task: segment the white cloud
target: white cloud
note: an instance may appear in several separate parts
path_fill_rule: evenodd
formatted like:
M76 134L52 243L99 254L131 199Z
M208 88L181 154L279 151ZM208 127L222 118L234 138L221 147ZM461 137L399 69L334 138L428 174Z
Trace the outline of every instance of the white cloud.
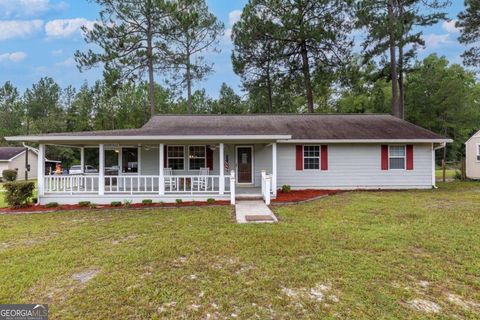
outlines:
M50 4L49 0L0 0L0 9L1 15L5 18L11 18L32 17L40 15L55 7L59 6L61 5L54 5Z
M241 10L234 10L230 12L229 13L229 25L232 26L238 21L240 20L242 12Z
M19 62L23 60L27 57L27 54L24 52L13 52L11 53L6 53L0 54L0 62Z
M5 20L0 22L0 41L9 39L18 38L23 38L29 36L33 34L42 28L43 24L43 20Z
M425 46L428 48L437 48L443 46L454 44L455 42L450 39L450 34L427 34L425 38Z
M75 59L73 57L69 57L63 61L56 63L56 66L67 67L75 66L76 64Z
M452 20L450 21L445 21L442 23L442 27L446 32L451 33L458 33L459 31L459 29L455 26L455 22L456 24L457 20Z
M73 19L60 19L54 20L47 22L45 26L45 30L47 37L52 38L66 38L72 36L80 31L82 26L86 26L88 29L92 29L96 21L91 21L84 18L77 18Z
M59 56L63 54L63 50L61 49L54 49L56 50L52 50L51 53L53 56Z

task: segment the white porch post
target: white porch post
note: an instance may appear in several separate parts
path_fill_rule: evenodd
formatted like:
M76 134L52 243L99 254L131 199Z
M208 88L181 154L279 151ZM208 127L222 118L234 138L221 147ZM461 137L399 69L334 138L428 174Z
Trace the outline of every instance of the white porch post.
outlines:
M219 164L220 173L219 190L219 194L222 195L224 194L225 188L224 166L224 143L220 143L219 156L220 159Z
M38 184L38 195L39 197L44 195L44 184L45 178L44 180L45 170L45 147L44 143L39 145L39 150L37 162L37 166L38 170L37 174Z
M164 172L164 156L165 158L164 149L164 144L162 143L160 144L159 145L159 195L164 195L165 191Z
M105 183L105 179L104 175L105 169L104 171L105 163L105 155L104 144L99 144L99 177L98 188L99 186L98 194L100 195L104 195Z
M84 174L85 170L85 149L86 148L82 147L80 149L80 159L81 173Z
M435 188L436 186L436 178L435 161L435 145L432 143L432 176L432 187Z
M276 196L277 192L277 143L272 143L272 182L271 180L273 195Z
M231 170L230 177L230 194L231 204L234 205L235 205L235 197L236 199L235 190L235 171L233 170Z

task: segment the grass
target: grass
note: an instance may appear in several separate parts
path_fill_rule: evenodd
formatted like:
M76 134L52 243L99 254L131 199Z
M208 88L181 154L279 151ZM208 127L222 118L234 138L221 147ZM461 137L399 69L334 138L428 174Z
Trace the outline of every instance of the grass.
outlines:
M447 179L451 180L455 178L455 175L457 171L461 171L457 169L446 169L446 179ZM441 181L441 180L443 177L443 170L441 169L436 169L435 173L436 179L437 181Z
M388 192L350 192L298 205L273 207L281 222L277 224L247 225L233 224L231 207L93 211L0 216L0 303L35 303L48 302L52 319L149 318L206 318L208 313L214 318L266 318L287 319L310 318L386 319L401 318L480 318L480 311L476 305L480 300L480 183L453 183L441 184L439 190ZM434 302L442 309L437 314L414 310L409 303L416 299Z

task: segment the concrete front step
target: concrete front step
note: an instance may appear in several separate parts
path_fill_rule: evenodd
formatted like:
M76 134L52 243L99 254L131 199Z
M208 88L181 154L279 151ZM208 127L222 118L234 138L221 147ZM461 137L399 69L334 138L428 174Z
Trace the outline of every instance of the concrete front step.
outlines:
M270 209L263 201L255 200L253 201L238 201L235 206L235 210L237 223L267 223L278 222L277 218Z

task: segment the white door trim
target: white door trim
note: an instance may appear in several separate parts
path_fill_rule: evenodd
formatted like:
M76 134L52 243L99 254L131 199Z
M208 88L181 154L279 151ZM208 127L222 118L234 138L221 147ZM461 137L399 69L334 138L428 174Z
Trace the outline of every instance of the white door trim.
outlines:
M237 184L242 185L250 185L254 184L254 158L254 150L255 150L253 145L236 145L235 148L235 167L237 180ZM238 167L238 148L250 148L251 150L251 182L242 182L244 183L239 182Z

